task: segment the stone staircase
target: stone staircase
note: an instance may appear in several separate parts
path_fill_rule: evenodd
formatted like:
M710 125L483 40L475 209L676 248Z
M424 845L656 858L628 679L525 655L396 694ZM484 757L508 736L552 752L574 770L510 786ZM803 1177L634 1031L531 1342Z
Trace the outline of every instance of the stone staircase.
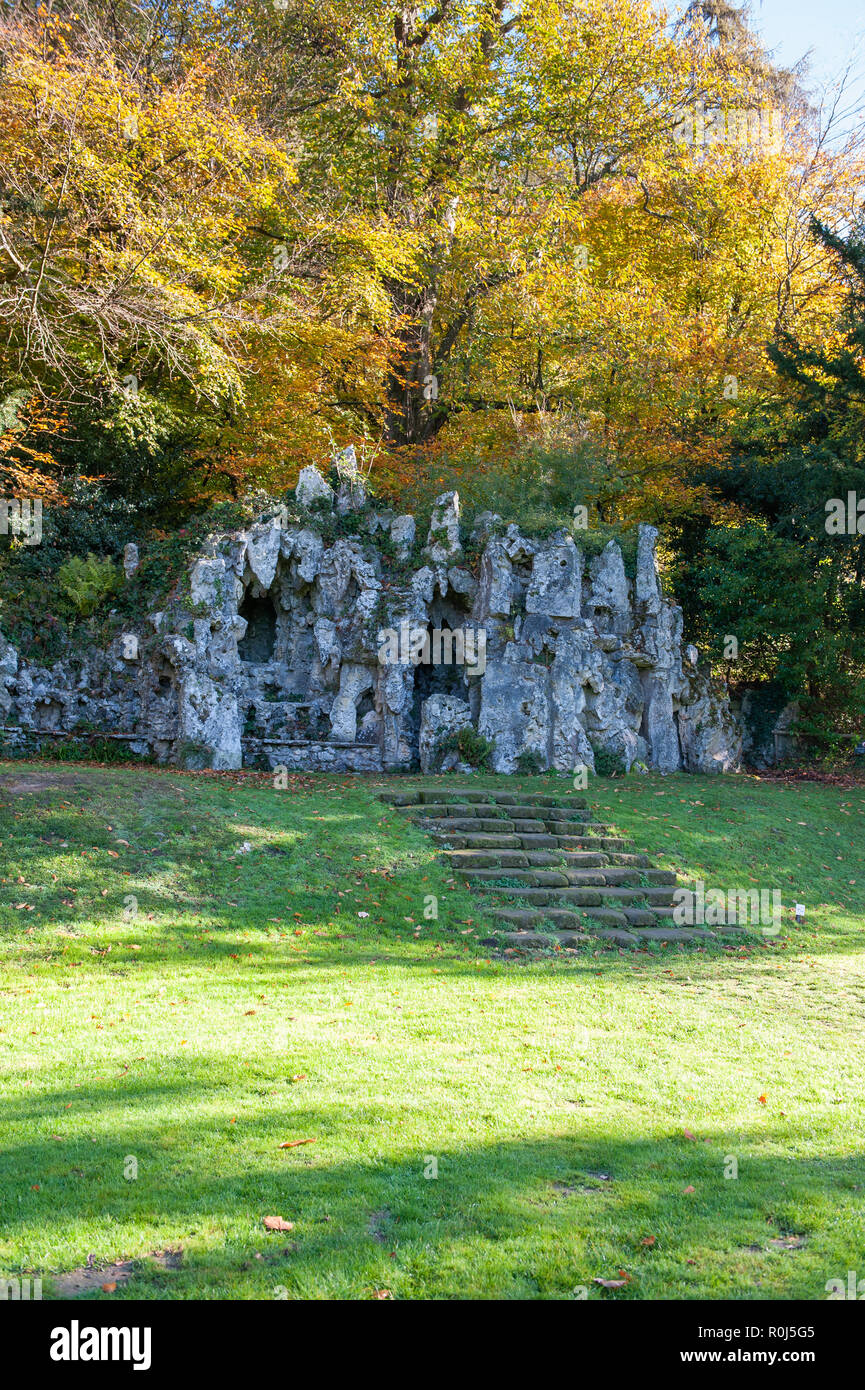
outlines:
M421 788L383 793L380 798L432 835L452 867L476 894L482 895L500 929L496 934L512 945L534 946L571 945L596 937L631 947L649 941L688 941L716 936L705 928L675 926L672 918L676 873L652 867L647 856L592 817L585 798L456 788Z

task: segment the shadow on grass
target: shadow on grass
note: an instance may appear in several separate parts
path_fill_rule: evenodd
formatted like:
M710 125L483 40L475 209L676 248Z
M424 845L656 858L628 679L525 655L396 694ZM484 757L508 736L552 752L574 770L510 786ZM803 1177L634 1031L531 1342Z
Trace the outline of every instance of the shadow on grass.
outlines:
M216 1297L236 1279L252 1280L251 1297L271 1298L276 1284L301 1297L325 1289L329 1279L351 1298L380 1283L410 1296L421 1287L424 1296L571 1297L574 1285L586 1285L599 1297L694 1297L710 1266L715 1297L825 1298L825 1281L855 1267L862 1248L829 1249L842 1221L861 1222L863 1155L792 1158L775 1153L780 1137L771 1130L727 1134L711 1130L692 1143L677 1135L633 1141L575 1133L538 1140L507 1139L442 1149L431 1135L426 1152L382 1154L375 1142L368 1160L343 1161L330 1156L347 1124L375 1133L379 1104L291 1109L293 1131L318 1135L319 1146L285 1155L274 1151L281 1115L267 1111L244 1122L245 1159L241 1162L223 1121L204 1119L185 1126L183 1155L167 1152L162 1106L203 1097L205 1076L142 1085L122 1097L108 1086L89 1088L94 1121L125 1121L123 1106L137 1102L135 1124L123 1123L123 1138L26 1143L7 1149L0 1160L0 1181L7 1192L5 1234L29 1233L40 1243L62 1237L65 1223L90 1218L117 1224L120 1248L125 1228L151 1227L155 1249L170 1241L192 1241L180 1271L146 1270L115 1297ZM42 1127L45 1113L81 1102L81 1092L62 1090L12 1104L8 1118ZM621 1266L632 1280L612 1296L591 1285L593 1277L614 1277ZM279 1213L295 1223L292 1234L266 1234L261 1219ZM135 1154L141 1175L135 1183L122 1180L124 1157ZM216 1233L211 1251L197 1248L201 1231ZM740 1165L737 1179L724 1178L732 1156ZM432 1157L437 1165L437 1179L425 1178ZM130 1249L117 1248L110 1258L129 1257ZM783 1143L795 1146L798 1136L785 1132Z
M452 892L452 874L425 833L375 798L380 787L428 784L435 779L327 779L292 794L240 783L189 779L165 772L81 768L74 786L59 784L55 797L73 803L71 811L37 793L1 797L7 818L26 821L27 808L39 814L20 853L26 856L25 878L38 886L33 911L6 922L13 931L27 928L28 946L47 944L55 932L81 930L85 941L111 930L142 948L135 954L141 966L160 964L164 949L181 946L187 959L224 960L242 955L271 969L290 962L294 930L303 931L309 964L345 968L385 953L394 961L418 924L424 944L443 947L428 962L443 974L486 971L491 950L476 941L495 933L488 904L461 886ZM741 969L743 951L757 966L800 950L812 955L839 955L862 949L857 928L822 934L784 927L784 949L760 941L713 943L707 948L678 944L623 954L604 943L588 943L577 952L542 956L543 964L576 974L630 960L650 974L684 958L717 974ZM80 851L75 907L62 903L71 873L66 861ZM702 828L699 843L706 854L724 855L720 833ZM423 921L424 896L432 891L440 901L439 923ZM511 778L477 780L478 789L514 789ZM771 888L795 861L787 855L766 882ZM328 945L336 937L357 938L354 945L329 955ZM562 786L533 778L528 786L562 795ZM662 856L666 826L653 831L655 857ZM136 916L124 922L123 905L129 893L136 899ZM423 962L406 954L401 962L415 970ZM368 870L386 860L385 872L374 877ZM476 924L476 939L463 934L469 922ZM530 962L510 960L515 972ZM119 952L106 960L116 970ZM77 804L87 815L72 819Z

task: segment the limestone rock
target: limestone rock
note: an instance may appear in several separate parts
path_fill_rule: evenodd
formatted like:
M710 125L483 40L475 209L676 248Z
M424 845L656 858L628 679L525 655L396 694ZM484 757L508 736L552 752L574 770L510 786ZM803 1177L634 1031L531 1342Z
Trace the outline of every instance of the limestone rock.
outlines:
M461 762L458 750L441 750L441 743L448 735L472 726L471 713L468 703L448 694L433 694L422 703L419 737L419 756L422 771L426 774L459 770L466 771L471 770Z
M621 633L628 630L632 622L629 589L629 585L620 548L615 541L610 541L601 554L590 565L591 586L586 611L595 623L608 627L612 633Z
M369 666L344 663L341 669L339 691L332 707L330 716L332 739L336 742L354 743L356 739L357 729L357 707L361 696L373 687L375 671Z
M477 599L474 609L474 615L480 621L493 617L509 617L511 610L513 568L510 558L501 542L493 540L487 544L481 560Z
M479 513L475 516L471 537L473 541L486 542L503 524L503 520L500 515L487 510Z
M530 584L526 596L526 613L544 613L554 617L579 618L581 610L582 555L570 537L561 544L553 545L536 553L534 557Z
M459 562L462 558L462 549L460 541L460 514L459 495L455 491L442 494L437 498L432 512L425 551L425 555L433 565L446 568Z
M477 731L495 743L491 764L496 772L511 773L517 770L519 754L533 755L544 768L549 763L549 720L548 673L545 668L517 659L490 664L481 683L481 702Z
M569 531L538 541L491 514L479 517L474 534L482 543L476 579L461 550L458 496L447 492L437 499L423 564L406 575L416 536L414 518L369 508L361 535L326 541L313 515L290 523L284 509L237 532L210 536L189 566L189 585L167 593L145 624L106 645L44 668L0 639L0 714L4 723L27 732L72 730L83 717L110 733L130 733L161 760L228 769L247 765L372 772L446 766L469 772L455 751L441 757L441 739L468 726L494 742L493 767L504 774L537 766L569 773L594 763L594 748L618 755L625 766L724 772L739 765L743 729L722 690L700 670L696 651L683 646L682 613L663 596L655 561L658 533L652 526L639 528L636 582L628 580L619 546L612 541L588 565ZM416 666L383 635L404 629L448 630L473 634L485 656L456 665L447 659ZM305 469L298 485L299 501L333 503L333 492L315 469Z
M323 502L333 505L334 491L315 467L307 466L301 470L295 490L295 495L298 503L302 506L308 508L315 502Z
M734 772L741 766L743 740L741 728L734 718L724 691L713 683L708 674L698 673L692 678L689 702L681 708L678 715L679 731L684 764L687 771L705 775Z
M361 511L366 504L367 496L365 487L360 478L352 481L343 480L340 484L336 494L336 509L338 514L343 516L352 511Z
M661 592L655 554L659 532L655 527L641 523L638 530L637 565L635 595L637 604L642 606L646 613L654 614L659 611L661 604Z
M450 588L454 593L471 600L476 594L478 590L478 583L470 571L458 566L453 566L448 571L447 577Z
M414 517L410 515L404 515L395 518L390 524L390 534L391 540L400 558L406 559L414 546L416 533L416 523Z
M275 576L277 563L280 555L282 539L282 529L276 521L253 527L248 534L246 548L246 559L252 574L264 590L269 589Z

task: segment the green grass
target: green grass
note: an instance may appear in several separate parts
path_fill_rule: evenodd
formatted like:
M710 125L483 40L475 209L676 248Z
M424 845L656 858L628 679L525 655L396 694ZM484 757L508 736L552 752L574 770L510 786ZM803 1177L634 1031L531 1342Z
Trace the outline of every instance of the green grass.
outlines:
M591 783L590 802L663 865L717 887L781 887L786 917L781 939L625 953L598 945L575 952L502 957L477 942L490 929L476 900L454 882L426 836L377 800L374 779L298 777L286 793L244 778L173 775L152 770L13 764L0 768L0 1149L0 1275L52 1274L119 1259L142 1260L131 1282L96 1298L363 1298L572 1297L581 1286L591 1299L824 1299L826 1280L865 1270L863 1215L865 791L810 785L788 787L748 778L649 777ZM569 789L564 778L508 778L507 790ZM147 1255L182 1246L181 1267L162 1270ZM264 1231L267 1214L295 1223L287 1235ZM807 904L804 928L789 923L793 901ZM423 918L428 894L438 897L438 922ZM630 1275L618 1292L591 1282ZM804 1243L789 1251L770 1244L793 1235Z

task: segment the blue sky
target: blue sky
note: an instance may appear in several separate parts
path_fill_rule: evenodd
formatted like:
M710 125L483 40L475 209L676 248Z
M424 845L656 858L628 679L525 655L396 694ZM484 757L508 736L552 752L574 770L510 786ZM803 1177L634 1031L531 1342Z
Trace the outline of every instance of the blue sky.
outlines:
M814 77L831 75L837 72L852 53L858 38L861 72L863 40L865 33L865 9L861 0L752 0L752 26L762 37L767 46L775 50L777 58L786 66L792 66L812 48Z

